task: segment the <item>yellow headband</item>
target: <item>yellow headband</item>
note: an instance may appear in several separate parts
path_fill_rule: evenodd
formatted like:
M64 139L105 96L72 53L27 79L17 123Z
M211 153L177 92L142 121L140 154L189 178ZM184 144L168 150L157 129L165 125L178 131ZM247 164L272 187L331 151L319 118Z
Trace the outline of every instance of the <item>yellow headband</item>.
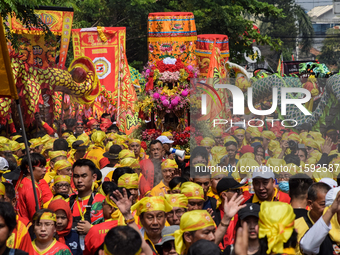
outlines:
M67 155L65 151L60 150L58 151L49 151L49 158L52 160L58 157L62 156L66 157Z
M126 173L121 176L120 177L118 180L118 187L122 187L128 189L138 189L138 180L139 178L137 173L133 173L133 174Z
M83 141L87 146L90 140L89 136L86 134L84 133L80 135L77 137L77 140L80 140Z
M216 128L212 130L212 133L214 137L221 137L223 132L224 131L220 128Z
M293 140L299 143L300 141L300 136L298 134L294 133L293 133L289 135L288 138L289 140Z
M6 196L4 195L6 195L5 191L6 191L5 187L0 181L0 195Z
M58 171L64 169L68 167L72 167L72 165L68 160L62 159L64 160L60 160L55 163L54 166L53 170L57 172Z
M54 182L55 184L61 182L66 182L70 184L71 182L70 176L66 175L56 175L54 178Z
M73 142L75 142L77 140L75 136L74 135L70 135L66 140L68 143L69 147L72 147Z
M209 146L211 147L215 145L215 141L211 138L210 137L206 137L202 139L200 143L201 146Z
M337 130L335 129L331 129L327 131L326 134L330 133L331 132L335 132L333 131L337 132Z
M292 206L286 203L280 202L268 202L266 201L261 204L259 215L259 238L267 237L268 247L267 254L275 253L283 253L284 244L288 241L292 234L294 230L294 225L295 215Z
M206 228L211 226L215 226L215 225L214 221L210 215L206 210L192 210L194 211L187 212L182 215L180 222L180 229L174 232L176 253L177 252L179 254L183 254L186 248L186 246L183 240L183 236L184 232L189 232L198 230Z
M181 189L182 188L180 188L182 183L178 183L172 190L173 191L179 191L180 193Z
M169 203L172 207L176 207L187 208L188 202L188 200L186 196L182 194L165 194L165 198Z
M166 201L164 197L159 196L156 196L152 197L145 197L136 203L131 207L131 211L133 211L137 210L136 216L137 215L138 217L141 213L145 212L156 211L161 211L168 212L172 210L172 206Z
M164 169L174 169L172 168L177 169L178 167L178 166L175 160L170 159L166 159L166 160L162 162L161 167L162 171Z
M115 202L110 199L110 194L107 194L105 199L106 203L110 205L110 206L115 208L118 209L117 204L116 206Z
M44 144L45 144L52 139L54 138L50 137L47 133L46 135L44 135L41 139Z
M129 167L133 169L137 169L140 168L140 165L138 160L133 158L125 158L120 161L120 167Z
M235 135L239 134L243 134L244 135L245 134L245 130L241 128L239 128L235 130L234 133Z
M135 155L133 151L128 150L124 149L125 150L120 151L118 156L120 160L127 158L135 158Z
M181 186L181 194L183 194L189 199L195 199L204 200L204 193L203 188L199 185L195 183L191 182L184 182Z
M49 212L45 212L41 215L40 220L49 220L57 222L56 221L56 214L54 213Z
M312 148L319 150L319 147L315 140L311 138L308 138L304 140L305 145Z
M130 139L129 141L129 145L132 143L139 143L137 144L141 145L141 141L138 139Z

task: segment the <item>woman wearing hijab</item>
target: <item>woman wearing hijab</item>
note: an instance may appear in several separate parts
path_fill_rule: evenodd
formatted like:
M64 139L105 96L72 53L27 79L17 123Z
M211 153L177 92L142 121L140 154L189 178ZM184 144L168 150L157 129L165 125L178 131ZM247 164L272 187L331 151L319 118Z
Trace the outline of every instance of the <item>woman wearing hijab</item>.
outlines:
M51 202L48 208L49 209L55 212L56 216L56 230L59 238L58 241L62 243L67 245L71 251L73 255L83 255L79 242L79 237L78 233L74 230L72 230L73 219L71 211L69 206L67 202L62 199L58 199Z

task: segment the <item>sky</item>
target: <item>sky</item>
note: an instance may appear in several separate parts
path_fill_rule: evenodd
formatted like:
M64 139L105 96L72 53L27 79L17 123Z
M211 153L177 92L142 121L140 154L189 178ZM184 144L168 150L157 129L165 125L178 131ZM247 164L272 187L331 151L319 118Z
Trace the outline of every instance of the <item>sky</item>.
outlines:
M295 0L297 4L299 4L308 11L317 6L325 5L329 5L333 4L333 1L331 0Z

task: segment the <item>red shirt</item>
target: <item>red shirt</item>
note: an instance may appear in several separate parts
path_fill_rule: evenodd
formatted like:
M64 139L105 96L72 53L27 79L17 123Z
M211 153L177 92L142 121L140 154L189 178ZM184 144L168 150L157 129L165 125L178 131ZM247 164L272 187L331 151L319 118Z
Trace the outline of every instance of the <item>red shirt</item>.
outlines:
M22 218L23 223L26 225L31 221L36 210L35 206L36 206L33 189L32 182L31 180L26 177L24 177L18 187L16 197L17 195L17 203L19 214ZM42 208L43 203L41 191L37 184L36 185L36 190L38 198L39 204L39 208Z
M38 185L42 193L42 200L44 204L50 201L53 197L53 195L49 186L47 182L43 179L39 181Z
M85 238L85 249L83 253L83 255L90 255L95 254L95 253L104 241L106 235L109 230L117 226L119 221L115 220L108 220L104 222L96 225L92 227L91 228L87 234Z
M17 216L17 224L11 235L7 240L7 247L15 249L19 249L28 253L29 254L33 254L34 252L31 239L27 228L18 215Z

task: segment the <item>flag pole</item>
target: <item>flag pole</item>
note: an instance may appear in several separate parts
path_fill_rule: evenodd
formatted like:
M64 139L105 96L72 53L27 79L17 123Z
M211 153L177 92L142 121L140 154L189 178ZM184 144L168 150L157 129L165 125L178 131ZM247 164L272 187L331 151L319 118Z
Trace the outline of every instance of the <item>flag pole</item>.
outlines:
M1 16L0 17L0 49L1 51L0 58L2 54L3 60L3 62L5 66L5 71L7 75L9 90L10 88L10 95L6 95L6 97L10 97L16 101L16 103L20 120L25 146L27 153L29 167L33 189L36 205L36 210L40 210L39 206L37 194L35 187L35 182L33 174L33 169L31 160L30 156L28 143L25 129L24 124L20 103L13 76L12 68L6 41L6 38L4 32L3 24L3 20Z

